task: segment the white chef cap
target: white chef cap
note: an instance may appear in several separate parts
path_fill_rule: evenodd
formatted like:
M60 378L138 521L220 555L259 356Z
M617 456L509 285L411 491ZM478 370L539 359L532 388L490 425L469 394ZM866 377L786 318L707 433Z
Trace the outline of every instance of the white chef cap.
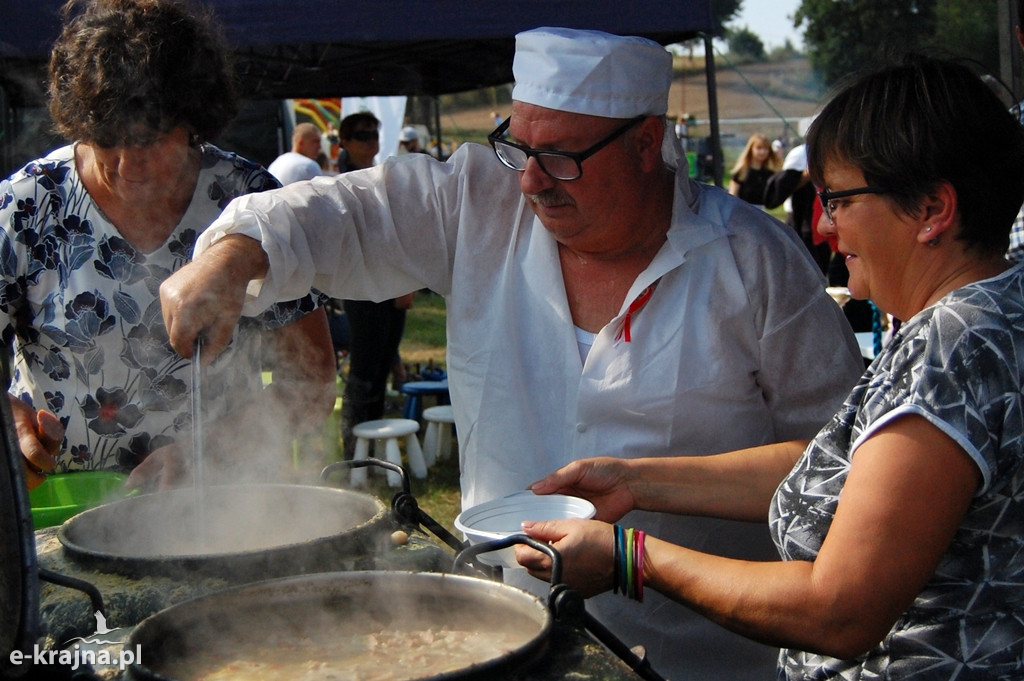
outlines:
M513 100L562 111L613 118L628 118L640 115L663 115L667 112L669 89L672 79L672 55L656 42L641 37L623 37L597 31L545 27L519 33L516 37L516 49L513 64L515 83L512 95Z

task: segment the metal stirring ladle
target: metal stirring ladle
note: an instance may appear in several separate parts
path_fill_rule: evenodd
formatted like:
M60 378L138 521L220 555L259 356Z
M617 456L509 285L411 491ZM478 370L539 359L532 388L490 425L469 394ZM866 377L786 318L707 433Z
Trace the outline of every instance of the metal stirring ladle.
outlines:
M193 441L192 454L192 460L196 531L195 535L205 547L207 530L206 515L206 507L207 497L203 431L202 395L203 373L201 362L201 351L202 343L201 339L197 337L191 362L192 397L191 408Z

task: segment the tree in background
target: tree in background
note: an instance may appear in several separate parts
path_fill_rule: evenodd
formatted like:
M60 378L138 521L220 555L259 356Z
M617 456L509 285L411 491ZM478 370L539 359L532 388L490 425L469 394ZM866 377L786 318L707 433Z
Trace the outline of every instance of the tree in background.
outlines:
M725 26L739 11L742 5L742 0L711 0L711 7L713 26L713 35L717 37L722 37L726 36L727 30Z
M936 11L936 29L933 41L934 46L950 50L958 56L969 58L981 63L992 74L1000 74L998 7L997 2L979 2L975 0L938 0Z
M815 71L821 75L826 85L832 85L841 77L871 65L879 58L908 51L937 48L956 56L972 59L980 63L991 73L999 73L998 19L996 3L973 0L802 0L793 19L797 28L805 25L804 36L805 50Z
M804 37L805 50L813 68L822 76L825 85L831 85L844 76L873 64L879 57L903 51L918 49L930 43L936 31L936 0L802 0L794 17L794 25L799 28L805 24Z
M781 47L773 47L767 57L769 61L780 61L793 58L801 55L802 53L792 42L791 40L787 38Z
M718 38L726 38L729 32L725 24L732 20L739 11L742 5L743 0L711 0L712 36ZM681 43L688 48L692 59L694 48L703 42L703 38L695 38Z
M763 61L766 56L765 48L763 43L759 36L746 27L736 29L726 28L725 37L727 42L730 54L756 61Z

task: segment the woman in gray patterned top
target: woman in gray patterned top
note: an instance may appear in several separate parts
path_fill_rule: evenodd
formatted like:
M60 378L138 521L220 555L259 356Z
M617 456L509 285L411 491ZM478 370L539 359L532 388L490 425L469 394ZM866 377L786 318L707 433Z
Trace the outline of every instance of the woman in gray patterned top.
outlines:
M264 168L205 142L221 132L238 110L226 50L211 19L170 0L75 0L65 5L66 24L50 56L50 114L59 133L75 142L30 163L0 185L0 332L16 352L10 397L30 487L41 482L44 471L113 470L132 473L130 484L167 484L184 477L181 444L191 443L190 365L170 348L157 294L161 282L190 260L195 240L236 196L280 186ZM237 325L230 353L209 366L204 395L207 417L217 425L210 433L208 452L241 451L254 471L253 453L274 451L283 465L287 444L299 423L322 423L335 401L335 361L324 311L312 294ZM271 386L262 390L261 358L278 356Z
M706 554L646 537L638 580L746 636L780 646L780 679L1010 679L1024 675L1024 320L1024 267L1004 261L1010 226L1024 197L1024 131L982 81L963 65L918 56L854 80L826 106L808 133L810 171L823 203L822 233L836 236L850 272L850 292L907 321L866 372L841 409L810 443L795 442L699 458L630 460L603 458L575 462L533 485L535 493L570 493L593 499L599 520L526 523L524 530L560 550L565 560L564 580L589 594L609 589L614 583L612 522L633 508L767 522L783 560L757 564ZM548 558L526 547L518 547L517 558L537 576L547 576Z

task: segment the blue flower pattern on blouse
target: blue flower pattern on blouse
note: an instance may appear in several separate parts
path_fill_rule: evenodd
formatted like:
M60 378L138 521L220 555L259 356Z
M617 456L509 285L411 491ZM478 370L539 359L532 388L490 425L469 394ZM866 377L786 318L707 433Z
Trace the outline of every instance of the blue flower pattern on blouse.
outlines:
M258 165L209 145L203 145L201 170L191 204L169 239L152 253L143 253L122 237L93 202L76 172L72 145L30 163L0 184L0 324L4 342L15 347L11 392L36 407L53 410L67 430L57 470L94 469L130 470L152 451L191 434L189 364L170 347L157 296L160 283L189 260L197 237L238 195L278 187L276 180ZM222 413L260 389L260 332L288 324L317 308L323 299L313 292L304 299L276 306L258 318L241 320L229 349L207 370L206 400Z

